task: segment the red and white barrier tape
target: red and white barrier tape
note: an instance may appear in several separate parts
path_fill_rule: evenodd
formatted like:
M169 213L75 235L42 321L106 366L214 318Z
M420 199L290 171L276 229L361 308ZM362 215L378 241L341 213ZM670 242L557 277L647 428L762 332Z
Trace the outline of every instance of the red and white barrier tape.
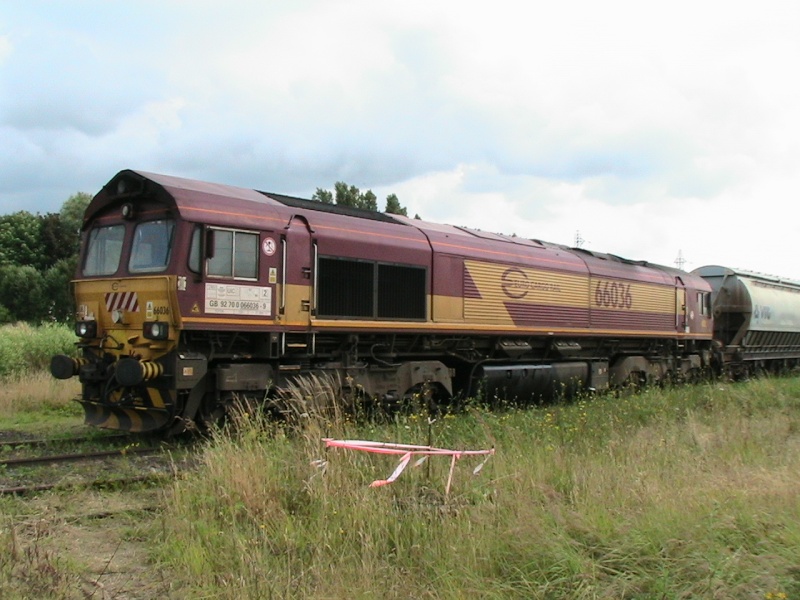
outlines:
M494 448L487 450L452 450L427 446L357 440L336 440L325 437L326 448L335 447L374 453L401 455L400 461L394 471L387 479L373 481L369 487L378 487L392 483L399 477L408 465L412 457L416 455L423 456L413 464L417 467L424 462L428 456L442 455L451 457L451 464L445 494L449 493L456 461L464 456L485 455L486 457L473 471L474 475L479 473L488 460L495 452Z

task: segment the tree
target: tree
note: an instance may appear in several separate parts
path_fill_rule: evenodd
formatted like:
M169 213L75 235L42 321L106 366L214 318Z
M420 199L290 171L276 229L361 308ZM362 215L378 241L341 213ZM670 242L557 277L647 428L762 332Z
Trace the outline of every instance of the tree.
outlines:
M359 208L360 208L377 212L378 210L377 197L371 190L367 190L367 192L360 194L359 199Z
M407 209L400 204L398 197L394 194L389 194L386 198L386 203L385 212L391 214L395 214L404 216L408 216L407 213Z
M335 202L337 206L359 207L360 199L360 190L355 186L351 185L349 186L344 182L339 181L334 184L334 188Z
M92 199L92 195L84 192L77 192L65 201L60 210L59 215L62 226L65 230L74 236L75 243L74 248L74 253L78 254L80 239L80 233L83 221L83 217L86 209Z
M321 188L317 188L311 199L323 203L356 208L378 212L377 196L370 189L362 193L358 187L339 181L334 184L334 191L332 192ZM401 205L395 193L386 197L386 208L385 212L407 216L406 208Z
M26 321L39 322L46 319L48 304L45 294L44 278L40 272L31 265L8 265L0 268L0 303L7 312L7 318L12 321Z
M68 258L76 254L79 246L79 237L62 222L59 213L49 213L41 217L40 242L41 259L38 266L40 270L49 268L60 260Z
M62 259L57 262L44 273L43 283L46 300L46 314L49 319L61 322L67 322L75 319L75 302L70 283L74 276L78 258L77 253L67 258Z
M41 215L22 211L0 216L0 322L23 320L31 321L54 320L68 320L74 317L74 304L69 283L74 274L78 258L81 227L85 210L92 198L91 194L75 193L62 206L60 212Z
M321 188L317 188L315 192L312 196L312 200L318 201L324 204L333 204L334 200L332 192L328 191Z
M0 216L0 266L9 265L25 265L39 268L43 266L43 254L41 244L41 218L27 211L19 211L6 215Z

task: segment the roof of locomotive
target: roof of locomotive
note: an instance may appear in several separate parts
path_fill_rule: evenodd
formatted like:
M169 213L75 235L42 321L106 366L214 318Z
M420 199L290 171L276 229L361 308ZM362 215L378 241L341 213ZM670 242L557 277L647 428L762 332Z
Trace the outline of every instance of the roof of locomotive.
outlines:
M596 274L612 276L625 274L629 277L668 281L676 277L692 280L700 278L677 269L642 261L631 260L611 254L600 253L539 240L493 233L459 226L429 222L404 216L323 203L286 195L141 171L123 170L116 174L93 199L87 208L84 219L84 227L98 214L129 202L142 202L154 198L176 211L185 220L229 227L255 226L269 229L286 226L287 220L286 207L345 217L370 220L377 227L383 225L406 226L425 236L434 247L452 245L480 257L487 249L496 248L498 256L527 257L532 252L542 251L558 257L562 267L589 271Z
M391 215L356 208L327 204L286 195L159 174L142 171L123 170L113 177L90 202L85 214L84 225L97 214L113 206L121 205L128 201L138 202L145 198L156 196L161 201L177 211L183 219L219 225L238 225L266 220L275 219L274 209L285 206L393 223L398 223Z

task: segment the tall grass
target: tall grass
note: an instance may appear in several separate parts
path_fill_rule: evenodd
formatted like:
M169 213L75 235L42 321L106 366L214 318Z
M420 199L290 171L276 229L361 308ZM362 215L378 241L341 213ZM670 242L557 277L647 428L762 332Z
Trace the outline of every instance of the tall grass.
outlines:
M65 354L76 356L76 338L73 331L68 326L54 323L34 326L23 323L0 326L0 379L12 376L17 376L48 369L51 357L56 354Z
M51 357L56 354L65 354L76 356L75 335L68 326L56 324L35 325L21 324L0 326L0 418L12 416L18 417L21 412L63 410L78 414L77 407L71 407L68 402L79 393L79 384L76 377L68 381L55 380L48 372Z
M356 425L308 414L299 428L288 430L251 413L241 412L237 433L219 432L202 453L200 470L178 481L170 491L158 554L161 561L177 570L187 591L228 598L339 597L440 598L757 598L800 597L800 379L758 381L745 385L713 384L620 397L607 396L525 410L490 412L476 409L430 422L426 414L410 415L384 425ZM480 474L471 475L477 459L459 461L450 494L443 494L450 461L434 459L418 469L409 469L392 485L370 489L369 482L388 476L397 459L322 447L322 437L358 438L443 446L462 449L495 447L497 452Z
M9 427L9 420L19 423L27 423L32 421L47 422L46 416L68 416L75 417L81 414L80 406L71 402L80 394L80 383L76 377L66 381L54 379L48 372L39 371L31 374L8 377L0 382L0 420L4 427Z

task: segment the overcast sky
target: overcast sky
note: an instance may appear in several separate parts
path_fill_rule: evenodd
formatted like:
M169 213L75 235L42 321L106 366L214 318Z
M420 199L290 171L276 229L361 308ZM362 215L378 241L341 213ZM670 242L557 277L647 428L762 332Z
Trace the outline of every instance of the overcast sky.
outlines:
M169 0L125 2L27 0L0 4L0 215L19 210L54 212L76 191L95 193L119 170L131 168L307 197L339 180L376 192L381 200L392 191L410 211L430 220L573 245L579 231L585 248L672 265L681 252L687 269L715 263L800 279L797 242L800 225L800 3L793 1L573 1L545 2L383 1Z

